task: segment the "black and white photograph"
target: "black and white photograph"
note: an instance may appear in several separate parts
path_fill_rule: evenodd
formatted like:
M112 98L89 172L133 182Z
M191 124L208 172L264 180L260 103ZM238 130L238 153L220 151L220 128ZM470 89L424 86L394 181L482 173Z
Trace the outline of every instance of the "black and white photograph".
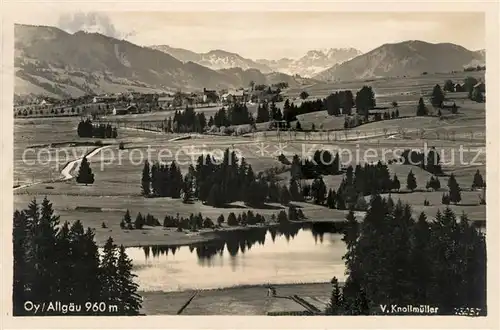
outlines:
M499 60L488 53L486 12L370 11L188 11L149 10L145 4L143 11L83 10L77 6L67 11L26 12L13 18L13 94L12 109L2 109L3 121L12 123L12 220L4 236L12 261L10 308L7 312L12 318L42 316L326 316L458 316L481 319L493 313L487 292L487 264L492 253L486 242L488 224L497 221L485 204L498 201L488 196L486 185L497 186L486 171L486 128L487 88L487 69Z

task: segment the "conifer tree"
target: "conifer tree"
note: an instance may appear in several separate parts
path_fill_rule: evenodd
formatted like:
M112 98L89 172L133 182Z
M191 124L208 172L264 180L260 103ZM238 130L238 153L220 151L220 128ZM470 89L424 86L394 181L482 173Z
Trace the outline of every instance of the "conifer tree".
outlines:
M326 186L322 178L323 177L319 177L314 180L311 186L311 190L313 199L315 204L319 204L321 205L324 203L327 191L326 190Z
M407 177L407 183L406 185L407 189L411 190L412 192L417 188L417 184L416 179L412 171L411 169Z
M81 161L78 174L76 178L77 183L82 183L86 185L89 184L93 184L94 182L94 175L91 170L90 165L86 157L84 156Z
M339 286L338 280L335 276L332 280L333 287L331 296L330 301L327 306L325 313L327 315L343 315L344 311L343 310L343 304L342 293Z
M134 315L138 315L142 300L141 296L137 294L138 285L133 280L136 275L132 274L132 262L125 252L125 249L122 244L119 249L117 263L117 283L119 295L118 297L119 303L120 314L129 316Z
M484 186L484 181L482 176L479 171L480 170L477 170L474 176L472 186L473 189L479 188L483 188L485 185Z
M458 183L455 178L454 174L452 173L448 181L449 195L450 202L454 203L455 204L459 203L461 200L461 189Z
M280 203L284 205L288 205L291 199L290 193L287 187L286 186L282 186L280 190Z
M151 182L150 165L147 159L144 164L143 171L142 170L141 186L142 190L141 192L143 196L148 197L150 197L149 196L151 192Z
M391 186L392 190L398 190L399 192L400 187L400 183L398 178L396 174L394 174L394 177L393 177Z
M298 181L293 178L291 178L290 181L290 187L289 191L290 193L290 197L292 201L301 201L303 200L303 196L301 195L299 186L297 182Z
M120 288L117 279L118 279L117 260L117 248L110 236L103 247L103 254L100 265L100 280L102 289L101 294L101 301L107 302L108 305L113 304L119 305Z
M336 199L335 192L331 189L329 189L327 197L326 205L327 203L328 208L333 209L336 207Z
M431 97L431 103L434 107L438 107L441 108L445 97L443 92L439 84L436 84L433 89Z
M134 224L134 228L137 229L142 229L145 223L145 221L143 217L140 212L139 212L136 217Z
M28 286L28 280L26 271L28 271L27 264L25 258L27 254L27 250L29 247L29 243L27 239L27 230L26 226L27 220L26 214L22 211L15 210L13 218L13 281L13 312L14 316L19 316L24 314L24 303L26 300L26 295L25 291Z
M425 105L422 97L420 97L417 108L417 116L426 116L428 113L428 111Z
M225 220L223 214L220 214L217 220L217 224L220 226L222 226L222 224L223 224Z

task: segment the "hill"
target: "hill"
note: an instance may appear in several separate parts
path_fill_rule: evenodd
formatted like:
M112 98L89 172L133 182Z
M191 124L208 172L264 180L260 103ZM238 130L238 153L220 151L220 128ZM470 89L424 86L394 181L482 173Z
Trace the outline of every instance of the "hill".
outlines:
M192 61L185 63L161 51L139 46L124 40L120 40L97 33L78 32L70 34L54 27L21 25L15 24L15 94L43 94L56 97L79 96L85 94L95 94L121 92L129 90L141 91L190 90L234 88L243 87L240 82L252 80L257 73L252 69L235 72L213 70ZM309 82L286 75L280 77L292 87ZM267 83L274 81L276 74L265 75L257 70L261 75L260 82Z
M365 54L356 57L350 60L332 67L314 76L317 79L327 81L340 81L380 77L399 76L408 76L419 75L425 72L433 73L436 72L449 72L458 70L462 70L465 66L483 64L484 62L484 53L471 51L461 46L449 43L439 43L435 44L414 40L399 43L389 44L385 44Z

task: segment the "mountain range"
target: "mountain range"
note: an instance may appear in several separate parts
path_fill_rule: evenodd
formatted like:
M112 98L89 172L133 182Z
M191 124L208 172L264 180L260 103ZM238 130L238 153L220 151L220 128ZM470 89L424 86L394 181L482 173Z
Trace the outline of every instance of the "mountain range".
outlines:
M260 59L256 61L259 63L264 64L274 70L294 75L295 74L306 77L311 77L333 66L344 62L362 54L359 50L352 48L329 48L331 49L310 50L303 56L298 59L292 60L294 59L283 58L279 60L272 60Z
M258 63L250 59L247 59L237 54L222 50L212 50L206 53L198 53L188 50L180 48L174 48L167 45L155 45L150 48L164 52L183 62L188 62L190 61L207 67L216 70L234 68L238 67L244 69L257 69L263 73L269 73L273 71L270 67L264 64Z
M196 53L185 49L162 46L143 47L98 33L78 32L71 34L55 27L23 25L15 24L15 94L43 94L56 97L77 96L90 93L112 93L130 90L141 91L173 91L178 90L191 91L204 89L229 89L249 86L252 81L256 84L270 84L285 82L292 88L324 81L345 81L379 77L420 75L424 72L447 72L461 70L466 66L485 65L485 50L471 51L461 46L449 43L431 43L415 40L383 45L364 54L353 48L336 48L321 50L311 50L299 59L259 60L247 59L237 54L221 50L215 50L204 53Z
M313 76L316 79L326 81L341 81L391 76L393 77L419 75L425 72L433 73L438 72L449 72L463 69L468 66L484 65L485 61L485 50L472 51L458 45L450 43L436 43L436 44L415 40L411 40L403 42L390 44L385 44L371 51L344 62L335 65Z
M78 32L71 34L54 27L22 25L15 24L15 94L44 94L57 97L77 96L89 93L105 93L122 92L128 90L145 91L186 90L217 89L247 87L252 80L256 84L270 84L285 82L293 87L316 82L315 80L296 77L281 73L264 73L256 69L231 68L214 70L192 61L183 62L164 52L147 47L142 47L124 40L120 40L97 33Z
M337 64L353 58L361 54L361 52L353 48L335 48L315 50L310 50L303 56L297 59L292 59L284 58L277 60L260 59L256 60L248 59L243 57L238 54L229 52L224 50L213 50L206 53L198 53L184 49L171 47L167 45L155 45L150 48L162 51L170 55L183 62L193 62L210 68L215 70L239 67L243 69L257 69L264 73L277 72L281 72L292 75L299 75L303 77L310 77Z

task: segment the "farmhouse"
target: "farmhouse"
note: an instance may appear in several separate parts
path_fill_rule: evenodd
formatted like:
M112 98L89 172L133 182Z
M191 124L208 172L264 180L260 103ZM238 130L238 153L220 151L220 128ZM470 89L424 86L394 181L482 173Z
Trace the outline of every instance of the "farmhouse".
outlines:
M473 86L474 92L476 92L476 91L481 93L485 93L485 83L483 82L478 82L477 84Z
M124 115L133 113L137 113L137 106L133 105L128 105L130 106L124 107L118 106L113 108L113 115Z
M454 91L457 92L463 92L465 91L465 87L464 84L463 84L458 83L454 84Z
M206 103L210 103L210 102L214 103L218 102L219 98L219 97L216 91L214 90L208 90L205 88L204 87L203 94L203 102Z
M167 109L168 108L173 107L174 103L174 97L172 96L163 96L158 98L158 106L163 109Z
M227 93L222 95L222 101L225 103L242 103L247 101L248 94L243 90L240 90L236 91L231 91Z
M117 101L117 97L116 96L108 95L104 95L100 96L95 96L92 100L93 103L103 103L115 102Z

